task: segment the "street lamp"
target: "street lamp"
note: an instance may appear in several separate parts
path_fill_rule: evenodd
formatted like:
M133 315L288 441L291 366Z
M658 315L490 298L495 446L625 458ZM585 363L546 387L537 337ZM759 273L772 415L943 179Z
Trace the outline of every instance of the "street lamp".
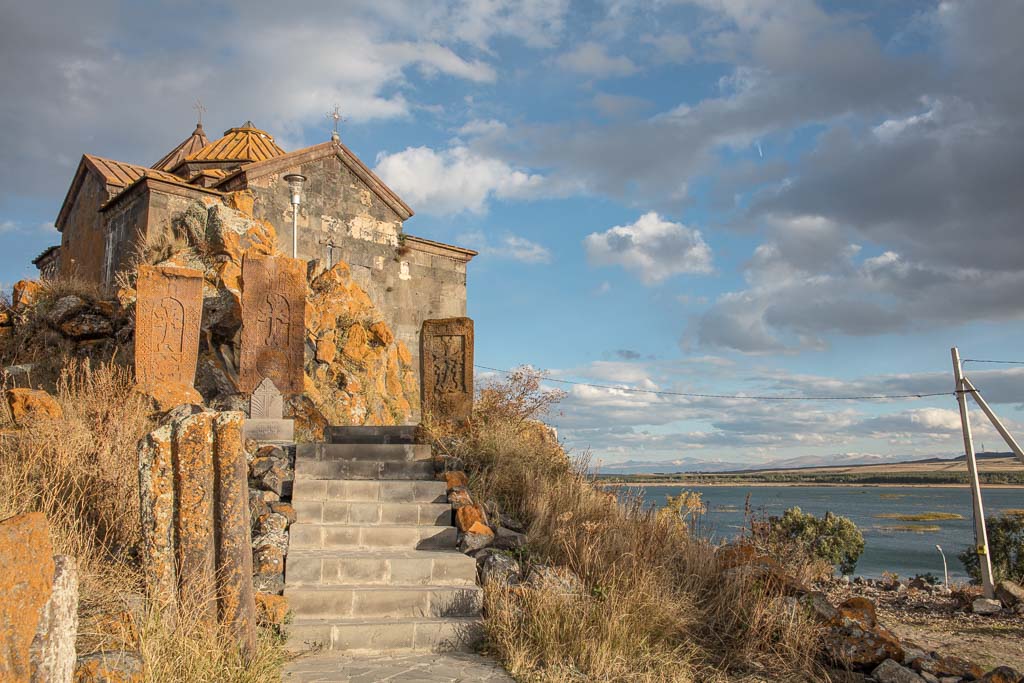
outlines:
M287 174L283 179L288 183L291 194L291 203L293 207L293 258L297 258L297 225L298 209L301 202L301 193L306 177L297 173Z

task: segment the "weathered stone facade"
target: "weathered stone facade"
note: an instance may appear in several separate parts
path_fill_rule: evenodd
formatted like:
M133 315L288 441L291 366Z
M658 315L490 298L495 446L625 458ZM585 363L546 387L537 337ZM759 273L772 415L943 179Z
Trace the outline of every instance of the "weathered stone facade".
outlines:
M338 139L289 153L275 145L271 136L248 123L228 131L219 140L207 142L201 127L151 168L84 155L55 224L62 233L61 247L38 262L39 267L96 282L113 292L128 278L118 277L121 272L132 272L137 264L161 262L180 245L206 241L211 223L204 217L194 225L187 218L197 205L213 210L229 206L267 224L280 237L278 248L287 253L292 239L292 208L286 174L299 173L306 177L298 217L298 257L305 261L318 261L328 268L339 262L349 264L352 281L364 290L398 340L411 349L417 349L423 320L464 316L466 312L466 269L475 252L405 234L403 224L414 212ZM223 263L226 290L240 289L234 264ZM418 376L419 357L410 360Z

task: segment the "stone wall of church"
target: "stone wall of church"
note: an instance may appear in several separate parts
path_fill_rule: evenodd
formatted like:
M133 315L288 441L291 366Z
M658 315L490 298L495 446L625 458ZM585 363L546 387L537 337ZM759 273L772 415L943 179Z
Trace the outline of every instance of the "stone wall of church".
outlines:
M376 307L382 312L398 338L412 351L417 377L419 372L419 339L422 322L427 319L464 316L466 312L466 259L444 255L445 249L433 248L403 236L401 218L337 158L333 156L312 161L289 170L255 179L248 186L254 195L254 217L269 221L278 232L280 249L287 254L291 253L292 215L289 189L282 176L298 171L307 177L298 222L300 259L319 259L328 265L342 260L350 265L353 280L367 292Z
M105 184L92 173L86 173L76 201L65 221L61 242L61 275L65 277L76 277L93 282L102 282L104 273L105 233L99 209L109 196Z

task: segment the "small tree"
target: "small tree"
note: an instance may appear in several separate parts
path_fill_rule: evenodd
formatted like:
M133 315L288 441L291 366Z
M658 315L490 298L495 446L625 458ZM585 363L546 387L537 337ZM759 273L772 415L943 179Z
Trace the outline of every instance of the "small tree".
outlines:
M996 581L1007 580L1024 583L1024 515L1009 513L986 517L986 525L993 576ZM981 579L979 560L974 545L965 547L958 557L975 583L980 583Z
M798 506L786 510L781 517L772 517L769 521L769 538L774 546L794 546L809 556L821 559L838 568L844 574L851 574L864 548L864 541L862 533L850 519L827 512L823 518L818 518L811 514L802 512Z

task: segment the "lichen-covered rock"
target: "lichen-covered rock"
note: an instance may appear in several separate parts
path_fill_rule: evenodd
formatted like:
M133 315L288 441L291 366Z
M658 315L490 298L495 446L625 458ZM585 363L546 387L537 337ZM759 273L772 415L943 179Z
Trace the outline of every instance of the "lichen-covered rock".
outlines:
M837 615L828 623L829 631L826 637L825 648L826 654L830 660L838 664L859 669L865 669L876 666L889 659L899 662L904 660L904 651L897 637L878 623L874 603L864 597L854 597L841 604L837 609Z
M88 655L78 658L74 676L74 683L141 683L144 679L144 670L142 658L136 653L124 651L108 651Z
M277 574L283 572L284 568L284 552L280 547L270 544L265 544L257 547L253 553L253 560L254 572L257 574Z
M170 382L164 382L146 387L137 386L137 390L151 400L155 410L159 412L166 412L183 405L197 405L203 403L203 396L193 387L178 383Z
M925 679L913 671L900 665L891 659L887 659L872 671L872 677L880 683L925 683Z
M1021 674L1016 670L1007 666L1001 666L984 674L980 679L980 683L1019 683L1021 679Z
M286 597L264 593L257 593L256 597L257 617L260 623L266 625L281 626L285 624L289 609Z
M20 280L13 286L11 299L12 307L15 311L21 311L34 305L40 297L42 293L42 287L38 282L30 280Z
M30 681L31 672L30 649L51 594L55 566L46 517L40 512L17 515L0 522L0 582L3 592L0 602L0 680L17 683Z
M480 523L476 523L467 531L459 534L457 546L460 551L464 553L472 553L487 547L494 541L494 533L487 527Z
M78 633L78 578L77 565L74 558L66 555L54 556L54 570L51 594L41 613L40 620L30 651L33 681L52 683L71 681L76 665L76 641Z
M506 552L491 548L486 548L476 553L477 569L481 584L486 584L490 582L495 582L505 585L516 585L520 583L522 571L520 563L516 559Z
M296 522L297 518L297 513L291 503L278 501L270 503L269 507L272 512L284 517L288 525Z
M468 479L465 473L461 471L449 471L444 473L444 477L446 484L446 489L450 491L457 488L464 488L468 486Z
M482 507L478 505L466 505L457 509L455 514L456 524L459 530L464 532L468 532L476 525L486 526L486 515Z
M6 390L5 395L13 419L16 425L23 426L34 420L41 419L48 419L52 420L59 419L63 416L62 408L56 400L45 391L22 388L15 388Z
M256 573L253 577L253 581L254 589L259 593L263 593L279 595L283 593L284 589L284 578L283 574Z
M1010 608L1024 602L1024 587L1010 580L1003 580L998 583L995 588L996 597L1001 601L1004 606Z
M934 655L914 658L910 664L913 669L923 674L927 673L937 677L954 677L972 680L981 678L985 671L981 667L955 655Z
M542 565L537 565L532 568L527 578L527 584L534 588L541 590L551 590L565 594L578 594L583 592L583 583L577 575L570 569L566 567L557 567Z
M1002 609L1002 603L998 600L979 597L974 600L971 604L971 611L976 614L987 615L998 614Z
M463 507L474 504L468 489L464 486L459 486L448 491L448 502L457 510Z

